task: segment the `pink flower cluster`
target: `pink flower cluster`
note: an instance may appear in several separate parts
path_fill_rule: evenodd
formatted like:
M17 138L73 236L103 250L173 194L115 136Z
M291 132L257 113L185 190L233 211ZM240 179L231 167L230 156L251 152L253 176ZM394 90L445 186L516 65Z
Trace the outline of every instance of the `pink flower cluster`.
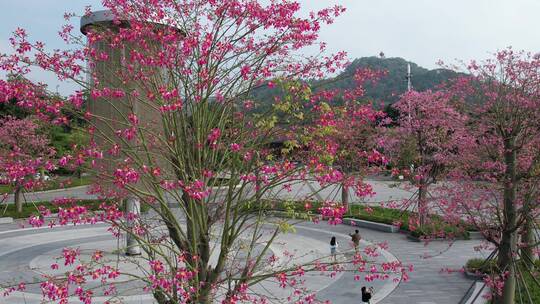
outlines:
M198 201L202 201L202 200L210 195L211 191L211 189L207 188L203 181L199 181L201 180L197 180L192 183L188 185L184 185L182 188L190 197Z
M324 219L328 219L328 223L332 225L337 225L342 223L342 220L343 216L347 211L346 206L337 203L326 201L318 210L319 212Z
M207 138L207 141L210 147L213 149L217 148L218 142L219 137L220 139L221 134L221 130L217 128L213 128Z
M175 269L169 269L162 261L156 260L150 260L149 263L152 274L148 276L151 290L162 289L170 293L176 291L184 301L190 300L192 293L196 291L194 288L190 287L189 282L195 274L194 272L184 267L182 267Z
M115 170L114 175L115 179L115 183L118 187L123 188L128 184L134 184L138 182L140 177L140 174L133 168L129 167L125 167L123 168L119 168Z
M343 180L344 176L342 172L336 169L334 169L330 168L330 169L322 171L321 174L317 175L316 178L319 183L323 186L329 184L339 183Z

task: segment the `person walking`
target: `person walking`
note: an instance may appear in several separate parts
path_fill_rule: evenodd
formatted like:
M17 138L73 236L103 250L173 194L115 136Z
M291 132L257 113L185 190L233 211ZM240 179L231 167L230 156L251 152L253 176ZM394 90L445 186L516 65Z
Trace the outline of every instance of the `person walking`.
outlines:
M362 302L367 303L369 304L372 297L373 291L373 287L370 287L369 289L364 286L361 288L362 296Z
M331 255L333 258L334 262L338 261L337 260L337 252L338 244L335 236L332 236L332 237L330 241L330 251Z
M349 234L354 245L355 253L358 253L360 240L361 240L361 235L359 234L359 230L355 230L355 233L353 234Z

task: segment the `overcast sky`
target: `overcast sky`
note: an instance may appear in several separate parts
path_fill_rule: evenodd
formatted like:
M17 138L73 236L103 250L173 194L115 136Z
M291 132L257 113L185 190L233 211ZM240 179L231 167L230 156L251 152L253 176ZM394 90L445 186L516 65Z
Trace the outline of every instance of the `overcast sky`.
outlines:
M382 51L388 57L402 57L428 68L435 68L439 59L451 64L457 59L465 60L485 58L497 50L511 45L517 50L523 49L535 53L540 52L540 0L337 0L300 0L306 12L330 5L341 4L347 8L347 12L332 25L325 27L321 34L322 40L327 42L331 51L346 50L351 58L377 55ZM8 39L12 31L18 26L26 28L31 37L47 42L49 46L58 48L63 46L56 33L63 22L63 13L67 11L81 14L87 4L97 9L101 7L100 0L0 0L0 52L8 52ZM53 88L56 84L51 83L51 77L38 73L33 80L45 80Z

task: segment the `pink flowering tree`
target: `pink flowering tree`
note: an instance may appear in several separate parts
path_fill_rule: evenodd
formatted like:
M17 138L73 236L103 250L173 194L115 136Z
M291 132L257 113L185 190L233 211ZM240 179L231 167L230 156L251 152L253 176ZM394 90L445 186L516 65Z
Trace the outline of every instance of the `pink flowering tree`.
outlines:
M16 119L12 117L7 117L0 120L0 166L2 183L12 186L17 213L22 211L23 202L21 197L22 191L32 189L40 184L40 180L36 179L36 174L45 170L50 170L54 169L52 158L55 153L46 135L40 132L40 127L32 118Z
M323 25L331 23L344 9L338 6L301 16L299 3L289 1L262 3L249 0L214 1L124 0L104 0L103 5L110 11L93 13L88 10L82 20L82 35L74 34L72 26L66 25L60 33L63 39L76 46L64 51L47 52L43 42L30 42L24 30L18 28L13 39L14 54L2 56L0 66L11 73L24 75L36 67L55 73L60 80L72 80L89 93L89 99L79 90L64 100L44 100L21 89L24 84L2 83L4 95L14 96L58 123L70 123L60 110L66 106L79 108L90 126L91 143L72 155L61 156L58 163L71 168L84 165L93 170L99 181L94 190L105 199L98 214L61 197L55 203L65 206L51 224L108 222L113 236L128 235L127 253L140 256L140 260L124 259L137 265L138 272L124 272L111 262L110 254L98 249L86 260L75 247L63 250L64 266L73 268L66 277L46 276L41 286L45 300L64 301L72 295L88 303L95 294L86 284L90 279L99 280L105 289L103 296L121 295L116 279L125 275L142 284L158 303L235 303L240 302L267 303L268 295L257 294L257 285L273 280L291 293L275 300L315 302L316 298L299 278L308 270L331 274L343 270L343 265L323 259L295 262L295 256L286 251L280 259L270 249L284 232L290 231L294 221L268 217L260 202L279 187L288 188L297 181L316 178L323 185L336 182L341 175L323 157L331 147L323 144L326 125L319 120L309 125L300 113L311 112L318 118L329 107L297 84L303 79L316 79L343 67L346 62L344 54L307 57L300 53L305 47L318 46L323 53L326 46L318 41L318 32ZM272 158L269 146L273 138L284 137L302 143L314 132L321 135L318 142L303 145L310 161L305 166L297 167L286 154L282 159ZM375 264L357 254L352 261L360 272L369 271L368 279L390 279L391 275L406 276L406 270L399 262ZM270 113L253 114L252 108L263 101L250 99L256 89L286 85L294 98L277 99ZM341 208L330 205L319 210L332 223L340 222ZM281 115L294 107L300 110L292 115ZM149 210L145 216L139 213L139 204ZM369 255L377 256L378 248L369 248ZM43 225L43 221L33 218L32 225ZM364 121L363 113L357 113L357 120ZM326 123L333 124L331 116Z
M305 83L295 83L294 87L288 86L284 87L284 91L288 92L285 104L280 100L275 106L292 116L298 115L298 100L308 99L311 105L307 112L301 112L302 119L312 123L306 129L305 135L301 137L301 141L294 139L286 141L285 151L293 153L296 160L300 159L309 164L319 163L323 165L324 171L331 167L334 171L319 176L318 181L321 185L329 186L334 183L340 184L341 194L340 209L344 212L349 211L349 192L351 188L358 197L366 197L374 194L370 185L363 181L366 174L378 172L381 165L386 165L387 160L378 150L378 127L385 124L385 116L383 112L376 110L372 101L364 99L364 86L367 81L374 85L384 73L367 68L357 70L353 73L342 77L351 77L357 86L352 89L345 90L325 88L336 79L332 79L309 85ZM339 192L333 191L327 198L334 203L340 200L336 200Z
M379 152L377 138L379 134L378 128L384 120L384 113L375 109L372 101L365 100L363 87L367 81L374 85L385 72L368 69L358 69L353 76L356 85L355 89L342 92L338 90L319 92L318 98L332 104L338 98L344 105L330 107L319 117L321 124L327 124L326 132L322 137L324 145L328 147L326 151L332 151L329 162L338 168L342 174L341 189L341 202L345 208L349 209L350 188L358 197L366 197L374 194L369 184L362 182L367 174L374 173L387 164L387 158Z
M352 90L326 89L327 84L332 82L336 79L312 82L302 81L274 81L271 86L277 87L282 96L275 96L273 106L275 113L273 120L282 117L281 124L287 131L277 133L283 145L277 152L278 156L292 159L308 165L316 174L312 175L319 186L333 188L330 195L323 199L323 207L318 209L320 213L331 218L331 223L341 223L341 218L349 209L349 189L353 188L357 197L365 197L375 194L370 185L364 182L365 175L379 171L381 165L386 165L386 159L377 149L377 128L384 123L384 113L375 109L372 102L363 100L365 81L375 83L383 73L369 69L358 69L354 74L343 76L353 78L357 86ZM314 198L320 192L315 190L304 197L296 197L300 201L305 198L306 209L311 209ZM340 202L334 190L336 184L340 185L342 194ZM286 183L280 188L291 193L292 183ZM307 183L314 180L307 178L299 183ZM274 155L269 155L269 159L274 159Z
M341 185L341 201L348 210L350 192L351 187L358 197L364 197L373 195L374 193L369 184L362 181L366 175L375 173L383 166L387 164L387 160L385 156L377 150L377 143L375 139L378 134L377 129L379 119L384 116L382 112L374 110L371 104L364 104L351 102L346 106L336 109L335 113L336 117L336 122L332 133L330 133L326 142L336 147L336 152L332 160L332 164L337 166L343 174L343 179Z
M480 63L473 61L468 66L468 70L473 77L456 81L454 94L464 96L469 102L467 108L471 118L468 128L469 133L474 135L475 141L465 144L465 151L460 159L461 165L452 177L454 181L447 190L448 198L445 212L448 217L456 217L466 219L467 223L480 230L488 243L486 247L492 249L497 266L497 272L486 279L493 291L493 303L516 303L517 299L516 291L517 287L528 303L528 296L531 286L525 285L525 279L533 280L538 289L537 271L533 263L536 258L538 240L534 237L540 210L538 190L540 179L539 171L540 165L540 56L522 52L514 52L511 48L499 52L492 58Z
M409 225L410 229L425 228L429 221L429 215L431 211L436 210L437 201L436 194L430 193L430 186L445 179L448 172L456 165L456 161L460 156L461 147L468 141L465 131L466 117L455 108L451 96L443 92L420 92L412 91L404 94L394 106L399 111L398 128L389 130L386 146L386 150L395 163L399 163L399 153L405 149L409 149L412 163L404 168L395 168L393 174L405 176L406 180L415 190L411 198L403 202L402 208L416 212L418 216L409 218Z

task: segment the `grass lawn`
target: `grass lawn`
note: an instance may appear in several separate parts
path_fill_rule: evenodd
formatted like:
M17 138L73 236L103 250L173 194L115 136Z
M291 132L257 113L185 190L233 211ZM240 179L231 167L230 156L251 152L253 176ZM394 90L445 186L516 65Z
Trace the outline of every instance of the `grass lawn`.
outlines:
M350 209L343 217L370 221L392 225L399 221L401 224L400 229L410 232L408 224L409 218L412 214L410 211L373 206L357 205L350 205ZM320 202L310 202L311 208L307 210L304 202L265 201L263 201L263 209L285 211L297 218L305 218L306 211L312 215L316 214L321 204ZM468 237L467 231L462 231L457 227L444 223L443 219L436 215L431 215L431 224L422 230L418 229L410 233L417 238L426 235L431 235L435 231L443 230L447 235L452 234L458 237ZM253 210L257 209L253 205L248 209Z
M535 276L534 276L527 272L524 273L523 277L523 281L519 282L519 287L517 291L516 290L516 295L517 303L540 303L540 287L538 284L540 281L540 274L537 273L540 267L540 262L537 261L537 266L536 268L537 272ZM529 301L529 295L531 296L532 302ZM522 283L525 282L525 284ZM527 286L527 288L524 287Z
M0 194L12 193L11 189L12 189L10 185L6 185L2 184L1 186L0 184Z
M540 287L538 283L540 283L540 260L536 260L533 269L526 269L524 265L519 266L521 274L523 274L523 278L516 278L517 282L516 295L516 303L525 303L529 304L536 303L540 303ZM486 263L484 259L476 258L468 260L465 266L466 269L472 272L478 272L486 274L489 274L497 272L496 260L491 260Z
M93 179L94 178L85 176L80 178L71 178L59 177L49 181L47 181L45 186L31 190L34 191L44 191L57 189L70 188L80 186L88 185L92 183ZM13 190L11 185L0 185L0 194L12 194Z
M411 214L409 211L379 207L375 206L369 207L358 205L351 205L349 212L344 216L346 217L388 224L392 225L397 222L401 222L401 229L409 230L408 223L409 218Z

